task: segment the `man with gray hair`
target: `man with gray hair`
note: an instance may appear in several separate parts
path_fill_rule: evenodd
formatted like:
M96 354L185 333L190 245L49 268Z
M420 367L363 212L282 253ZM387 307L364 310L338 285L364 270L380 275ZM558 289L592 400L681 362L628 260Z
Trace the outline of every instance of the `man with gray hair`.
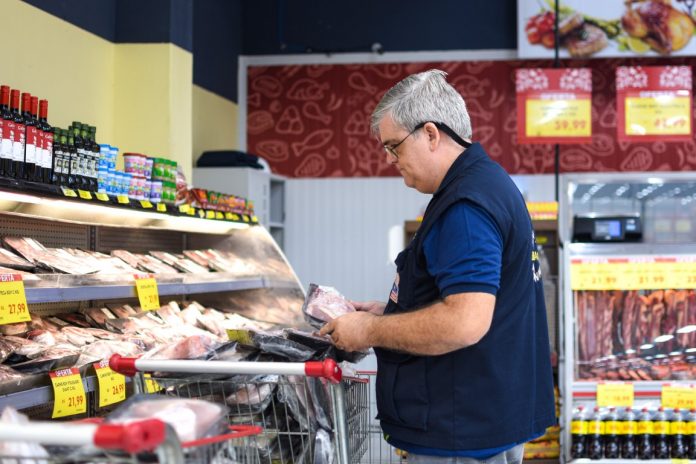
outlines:
M432 195L417 234L396 259L397 274L386 304L379 302L356 303L357 312L339 317L322 328L321 333L330 334L335 345L346 351L361 351L373 346L378 360L376 390L378 414L387 442L409 452L409 463L521 463L524 443L543 434L546 428L556 422L545 305L532 224L521 194L505 171L489 158L480 144L471 142L472 132L466 105L460 94L447 82L444 71L432 70L406 77L387 92L372 113L372 128L383 144L388 161L399 170L407 186Z

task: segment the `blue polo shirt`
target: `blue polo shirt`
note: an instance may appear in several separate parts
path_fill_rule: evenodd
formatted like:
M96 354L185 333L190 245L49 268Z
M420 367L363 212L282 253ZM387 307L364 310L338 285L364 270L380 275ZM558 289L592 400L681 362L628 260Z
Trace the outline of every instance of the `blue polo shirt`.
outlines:
M498 227L489 214L480 207L467 201L460 201L450 207L433 226L425 238L423 247L426 259L428 272L433 276L443 298L453 294L472 292L483 292L496 295L500 285L500 277L503 240ZM387 441L393 446L414 454L448 457L467 457L477 459L487 459L537 437L531 437L523 442L517 442L493 448L466 450L451 450L423 447L406 443L388 436Z

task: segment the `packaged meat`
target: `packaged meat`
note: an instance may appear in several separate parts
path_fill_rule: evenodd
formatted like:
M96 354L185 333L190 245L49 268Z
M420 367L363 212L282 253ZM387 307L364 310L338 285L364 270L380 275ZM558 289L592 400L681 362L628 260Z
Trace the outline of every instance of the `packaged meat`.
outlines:
M26 335L27 339L35 342L45 346L52 346L56 344L56 340L52 332L44 329L36 329L28 332Z
M139 260L137 256L125 250L112 250L110 255L117 257L123 261L129 266L134 269L138 269Z
M11 336L5 336L1 339L6 343L10 343L14 348L12 354L28 358L36 357L40 353L46 350L47 346L41 344L21 337Z
M229 395L225 398L225 403L231 408L233 413L238 414L257 414L266 410L272 399L278 384L278 375L268 375L270 376L256 377L240 383L233 393Z
M170 326L176 326L183 325L184 322L179 315L181 311L175 311L169 303L167 305L160 307L160 309L156 311L159 316Z
M119 406L116 410L107 416L106 423L127 424L131 422L146 419L159 419L173 427L180 441L184 442L191 441L218 434L224 431L226 427L227 408L221 405L197 399L179 398L173 398L161 396L145 395L137 395L130 398Z
M109 331L97 328L86 328L81 330L83 330L90 334L92 337L103 340L120 340L123 338L120 335Z
M253 345L266 353L272 354L283 357L292 362L303 362L309 360L314 356L316 351L306 346L284 338L282 332L250 332Z
M105 307L101 307L99 308L90 308L86 309L84 313L87 320L92 322L95 325L101 328L106 328L106 319L114 319L117 317Z
M178 359L182 360L189 359L204 359L218 347L222 344L211 337L199 335L185 338L175 343L157 348L146 353L142 358L155 359Z
M308 322L318 328L322 326L326 323L342 315L356 311L353 305L334 288L326 286L321 286L311 283L302 309Z
M323 429L319 429L316 434L314 446L314 457L312 461L315 464L332 464L334 453L334 446L331 437L327 431Z
M27 442L9 441L2 441L0 444L0 456L5 456L17 458L18 459L2 459L2 464L23 464L30 463L43 464L47 463L50 456L46 449L39 444ZM0 416L0 422L7 424L28 424L29 420L27 416L18 412L11 406L6 406ZM0 378L3 376L0 372Z
M83 328L87 328L91 327L90 323L89 323L84 315L80 313L64 313L57 315L58 318L70 324Z
M184 250L184 256L185 256L200 266L207 269L213 269L209 265L209 258L206 257L204 253L199 250Z
M81 347L87 345L96 341L95 339L87 329L78 327L69 326L62 329L61 328L61 332L67 337L69 342L77 347Z
M7 342L4 338L0 338L0 363L4 362L4 361L14 353L16 348L14 344Z
M17 371L8 366L0 364L0 383L8 382L17 381L23 378L25 375Z
M81 350L81 354L75 365L79 367L91 363L103 360L108 360L114 354L118 354L125 357L136 357L143 353L142 348L134 343L121 341L114 341L100 340L85 346Z
M18 253L28 261L34 264L40 264L41 261L46 251L45 247L33 239L26 237L3 237L3 242L10 248Z
M4 248L0 248L0 266L7 268L15 269L19 270L30 271L36 267L32 263L12 252Z
M131 306L127 305L120 306L114 306L110 307L111 312L118 318L126 318L137 315L137 313Z
M20 275L23 281L27 282L31 282L40 281L41 279L37 276L28 272L21 270L13 269L5 267L0 266L0 274L11 274Z
M107 319L106 323L107 327L107 330L111 330L123 334L136 334L140 326L133 320L129 318L118 318L116 319Z
M0 325L0 333L3 335L18 335L26 333L29 329L29 325L24 322L19 323L9 324L4 325Z
M63 348L56 348L54 347L42 353L37 357L21 363L13 364L10 367L19 372L27 374L35 374L46 373L50 371L74 366L79 357L79 351L70 351Z
M200 265L182 255L175 255L170 253L158 251L150 251L151 255L168 265L173 267L182 272L199 274L209 272L208 268Z
M192 326L198 326L199 320L202 316L201 312L197 306L193 304L191 304L181 311L180 316L185 323Z

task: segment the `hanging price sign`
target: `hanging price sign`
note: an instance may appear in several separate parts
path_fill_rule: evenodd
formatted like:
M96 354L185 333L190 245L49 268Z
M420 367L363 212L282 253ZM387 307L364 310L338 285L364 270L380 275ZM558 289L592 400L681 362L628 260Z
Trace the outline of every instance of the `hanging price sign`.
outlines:
M634 402L634 386L630 383L599 383L597 386L597 398L596 402L598 407L619 406L631 407Z
M592 134L591 95L592 89L591 70L586 68L562 69L537 69L517 69L516 74L517 110L518 125L517 132L518 142L523 144L572 143L590 143Z
M661 403L664 408L672 408L689 409L696 408L696 389L682 386L662 386Z
M151 378L151 374L147 373L143 374L145 386L145 389L147 393L156 393L162 390L163 388L160 384Z
M97 376L99 388L99 407L107 406L125 400L126 396L126 387L125 376L115 372L110 368L107 360L93 364Z
M54 395L54 405L52 414L52 418L57 418L81 414L86 412L86 397L83 383L78 369L74 367L67 369L53 371L49 373L53 387Z
M136 276L135 285L140 304L143 311L147 311L156 310L160 308L159 298L157 284L155 278L149 277L144 277L146 278Z
M691 139L692 129L692 72L690 66L636 66L634 67L618 67L616 71L617 105L617 136L620 141L685 141Z
M21 275L17 274L0 274L0 325L13 323L30 321L31 319L28 309L23 281Z

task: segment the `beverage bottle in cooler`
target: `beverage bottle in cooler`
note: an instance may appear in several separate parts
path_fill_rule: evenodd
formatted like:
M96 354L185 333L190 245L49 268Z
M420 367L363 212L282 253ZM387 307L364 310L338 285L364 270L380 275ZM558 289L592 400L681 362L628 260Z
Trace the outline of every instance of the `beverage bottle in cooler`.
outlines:
M588 432L586 449L588 458L597 460L603 458L603 441L604 423L602 420L602 415L599 407L595 407L592 415L588 424Z
M48 108L48 100L39 100L39 125L43 133L42 165L41 178L44 183L51 183L53 176L52 170L53 168L53 156L54 132L47 120Z
M0 175L5 176L9 169L12 159L12 146L14 134L14 123L9 108L10 90L9 86L4 85L0 87L0 122L2 125L2 133L0 133Z
M638 419L637 428L636 446L637 450L638 458L644 460L648 460L653 458L653 448L652 444L653 434L653 425L652 416L647 407L642 408L642 409Z
M14 124L14 136L12 148L12 161L10 168L9 177L21 178L23 174L23 170L25 146L25 121L19 109L20 90L14 88L11 92L10 106L12 117Z
M684 459L687 455L687 450L684 438L684 434L686 426L682 413L679 408L675 408L672 415L670 426L671 437L670 456L673 459Z
M22 113L25 123L25 147L23 155L23 178L33 181L36 167L36 149L38 144L37 123L31 112L31 94L24 92L22 95Z
M670 423L666 413L663 407L659 407L653 419L653 438L654 458L659 459L669 459L670 455L670 445L669 441L670 433Z
M583 406L579 406L572 416L571 423L571 455L573 459L575 459L587 457L586 443L588 434L588 421Z
M619 435L619 428L620 424L618 418L615 408L611 407L604 419L604 457L608 459L616 459L620 456Z
M685 426L685 439L687 447L687 458L692 460L696 459L696 409L691 409L686 417Z
M629 406L624 412L622 420L622 425L620 445L621 449L620 452L621 458L628 459L635 459L637 456L636 437L637 433L637 427L636 414Z

